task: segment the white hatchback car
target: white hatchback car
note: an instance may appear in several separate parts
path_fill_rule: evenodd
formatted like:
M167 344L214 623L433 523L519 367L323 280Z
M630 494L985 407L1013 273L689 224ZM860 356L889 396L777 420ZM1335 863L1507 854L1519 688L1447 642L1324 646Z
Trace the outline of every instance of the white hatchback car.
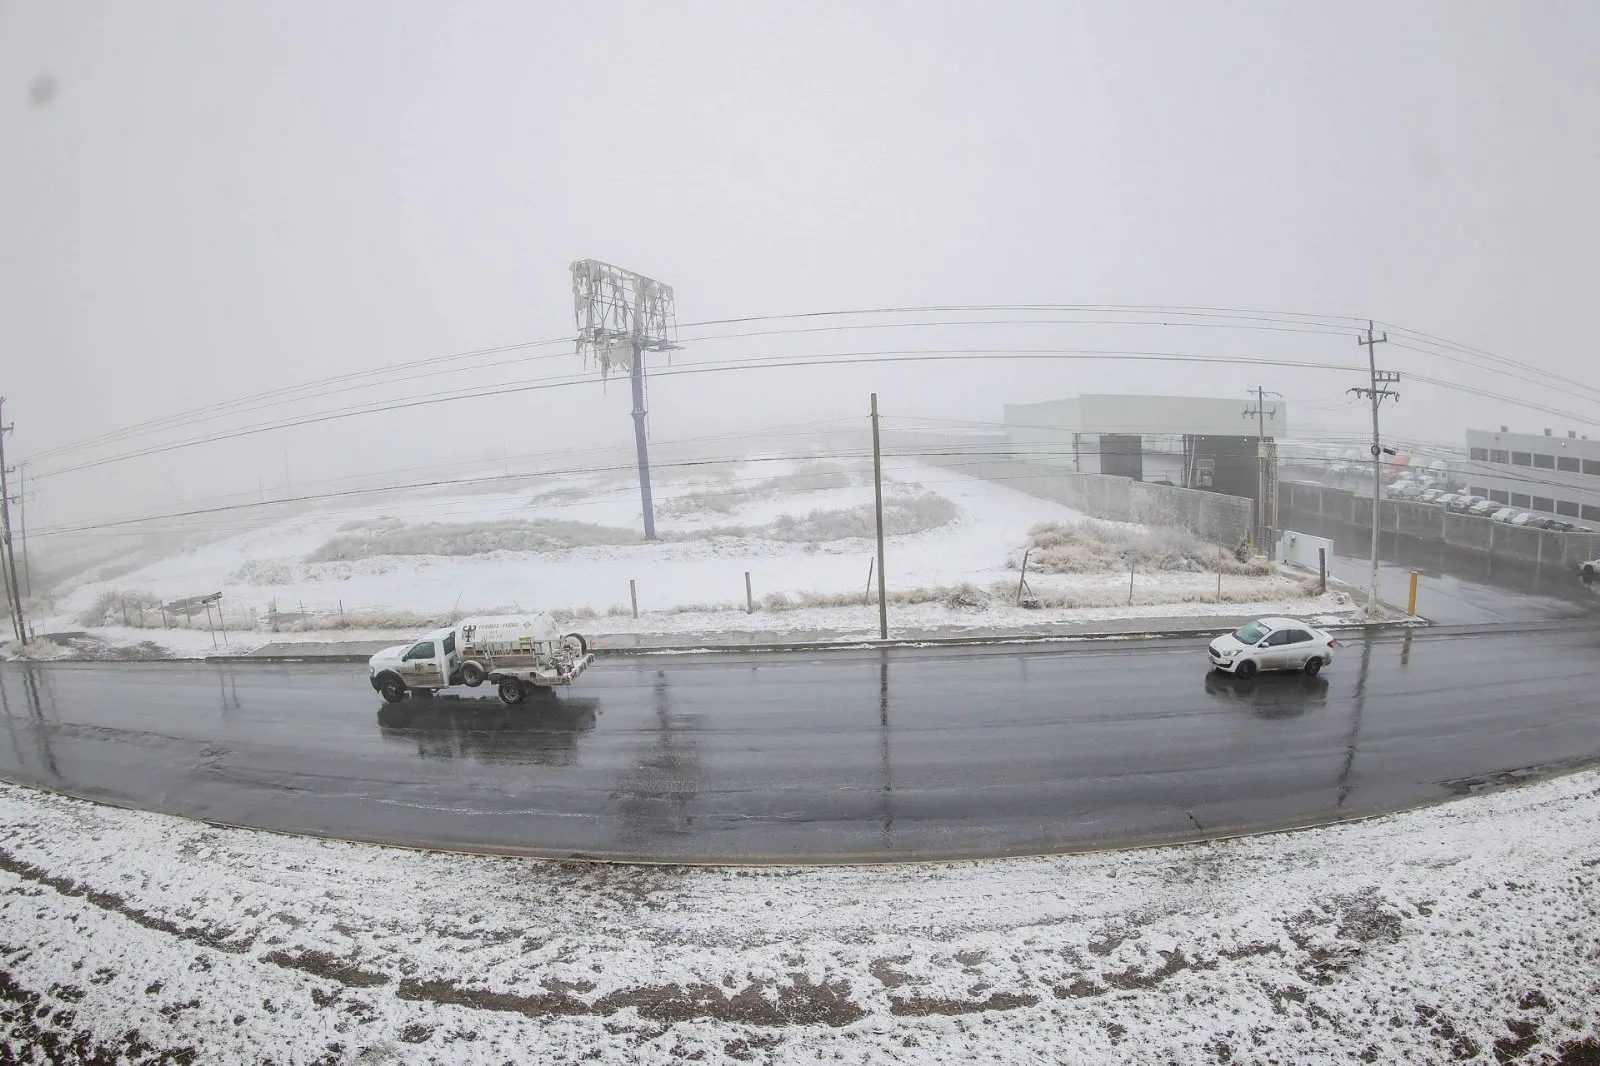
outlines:
M1340 645L1331 635L1300 620L1282 617L1269 617L1252 621L1234 632L1214 639L1209 646L1209 655L1213 668L1247 678L1261 671L1299 671L1314 676L1333 660L1333 649Z

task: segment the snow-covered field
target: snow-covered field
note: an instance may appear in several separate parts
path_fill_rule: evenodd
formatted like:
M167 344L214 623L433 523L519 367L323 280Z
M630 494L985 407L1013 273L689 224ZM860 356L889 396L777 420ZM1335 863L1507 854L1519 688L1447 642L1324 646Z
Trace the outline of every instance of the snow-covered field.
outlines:
M723 869L617 867L416 853L231 830L0 786L0 1037L9 1062L401 1063L728 1062L1418 1063L1595 1062L1600 1048L1600 774L1589 772L1364 823L1204 845L1062 858L898 867Z
M476 485L477 491L438 489L375 501L359 498L233 533L105 580L85 580L58 587L32 610L35 628L43 633L84 629L120 645L142 643L183 656L212 650L203 615L189 622L199 630L163 629L159 602L222 591L232 651L292 635L295 640L352 640L418 630L464 614L536 608L550 610L591 634L823 630L864 635L876 628L876 608L865 601L874 556L871 473L859 464L757 459L709 474L657 481L659 542L642 542L636 484L620 474L535 480L516 487ZM912 465L893 470L886 486L891 623L897 627L1024 628L1042 623L1147 616L1283 613L1330 616L1353 609L1345 596L1305 597L1303 578L1281 573L1254 575L1143 568L1130 576L1127 570L1029 576L1029 586L1045 603L1033 611L1014 606L1015 562L1032 526L1082 520L1072 509L1010 488L942 469ZM637 590L639 618L633 617L629 581ZM747 571L756 611L746 611Z

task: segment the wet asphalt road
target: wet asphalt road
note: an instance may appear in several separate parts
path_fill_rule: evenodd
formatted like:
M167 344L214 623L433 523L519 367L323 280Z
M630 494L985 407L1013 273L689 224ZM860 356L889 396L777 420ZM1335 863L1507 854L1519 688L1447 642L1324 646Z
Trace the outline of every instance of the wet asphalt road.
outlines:
M0 665L0 777L87 797L226 823L390 843L497 852L675 861L851 861L992 856L1154 843L1317 822L1445 799L1501 772L1600 760L1600 629L1568 622L1352 638L1321 679L1282 675L1243 682L1208 674L1202 640L819 653L814 655L674 656L606 660L554 701L507 709L482 688L463 698L381 704L358 666L149 664Z

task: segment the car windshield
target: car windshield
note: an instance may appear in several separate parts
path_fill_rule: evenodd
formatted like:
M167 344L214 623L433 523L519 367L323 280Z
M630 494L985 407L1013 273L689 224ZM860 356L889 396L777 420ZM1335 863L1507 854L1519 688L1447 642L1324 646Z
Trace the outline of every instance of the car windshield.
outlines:
M1256 644L1271 632L1270 628L1260 622L1252 622L1235 631L1233 636L1242 643L1248 645Z

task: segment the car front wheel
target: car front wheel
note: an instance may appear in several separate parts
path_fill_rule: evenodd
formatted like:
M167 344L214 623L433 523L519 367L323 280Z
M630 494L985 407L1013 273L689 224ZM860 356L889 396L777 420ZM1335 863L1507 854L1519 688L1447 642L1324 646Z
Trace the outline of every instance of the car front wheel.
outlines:
M1247 659L1238 663L1234 672L1237 677L1244 678L1249 678L1254 676L1257 672L1257 664L1252 660Z

